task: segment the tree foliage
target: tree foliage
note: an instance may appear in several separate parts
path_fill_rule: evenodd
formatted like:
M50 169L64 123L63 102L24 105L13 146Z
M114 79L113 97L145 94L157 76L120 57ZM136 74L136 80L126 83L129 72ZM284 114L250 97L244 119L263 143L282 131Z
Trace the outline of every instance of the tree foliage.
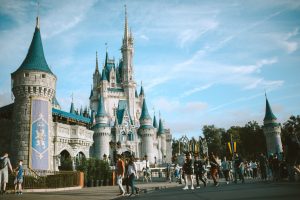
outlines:
M237 152L247 159L255 159L261 152L266 153L267 149L266 145L266 141L262 126L255 121L251 121L243 126L233 126L226 130L223 128L219 128L214 125L204 125L202 129L203 133L208 145L209 152L213 152L220 157L226 156L231 159L232 154L229 150L228 146L228 142L236 142L236 148ZM294 132L300 140L300 115L297 116L292 116L284 123L283 123L281 136L283 145L285 145L285 138L289 135L288 127L293 127ZM173 139L173 144L172 146L174 154L178 152L179 146L179 141L174 139Z

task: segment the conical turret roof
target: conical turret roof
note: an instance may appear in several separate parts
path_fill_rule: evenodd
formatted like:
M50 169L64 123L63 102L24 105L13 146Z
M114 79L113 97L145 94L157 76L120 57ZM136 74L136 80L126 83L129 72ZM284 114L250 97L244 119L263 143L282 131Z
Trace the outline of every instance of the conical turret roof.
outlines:
M17 72L23 70L33 70L42 71L53 74L48 65L45 58L43 48L42 42L39 25L39 19L37 16L37 24L35 28L35 30L29 49L27 54L23 62L19 68L14 72Z
M147 119L151 119L151 118L148 111L145 98L143 99L142 112L140 118L140 120Z
M98 105L98 108L96 117L100 117L98 116L102 117L107 116L107 114L105 110L103 98L100 94Z
M275 115L273 113L270 105L266 96L266 109L265 114L264 121L272 120L276 120L277 119Z
M108 81L106 74L106 70L104 68L102 71L102 80L101 78L102 82L104 80Z
M159 135L166 133L164 131L164 129L162 119L159 120L158 134Z
M76 114L74 106L74 103L72 101L70 109L70 113L75 114Z
M153 126L154 128L158 128L157 119L156 121L156 116L154 114L153 122Z
M140 94L140 96L143 95L144 97L144 90L142 85L141 87L139 96Z

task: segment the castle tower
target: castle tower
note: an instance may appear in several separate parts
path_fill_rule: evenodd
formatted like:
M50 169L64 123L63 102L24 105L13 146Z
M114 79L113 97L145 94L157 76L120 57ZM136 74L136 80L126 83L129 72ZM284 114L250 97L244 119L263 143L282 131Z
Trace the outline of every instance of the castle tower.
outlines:
M275 115L273 113L267 98L267 95L266 97L266 110L264 120L263 130L266 140L267 145L267 149L268 155L276 153L280 153L283 152L281 138L280 133L281 135L281 128L279 123L277 123L277 119Z
M109 148L110 136L111 130L108 123L108 116L105 110L103 97L100 94L96 118L96 123L93 129L95 131L94 136L94 155L96 158L103 159L104 154L108 156L109 154Z
M135 91L136 83L134 82L133 63L133 55L134 51L133 44L133 38L131 33L129 33L128 29L127 14L126 5L125 8L125 21L124 32L123 41L121 49L123 64L123 69L122 78L124 90L126 94L128 103L128 107L130 115L134 117L136 109L135 108Z
M140 119L140 126L138 130L138 131L142 138L142 148L141 157L143 157L146 155L147 155L150 162L150 163L154 163L154 158L153 151L154 153L153 143L153 139L154 129L152 125L152 120L148 112L147 105L146 106L146 101L144 98L143 102L142 111L139 121Z
M48 149L52 149L50 139L53 133L52 128L52 100L55 95L56 85L56 77L50 69L46 61L44 54L40 31L39 21L39 17L37 17L35 31L26 57L20 67L16 71L11 74L12 84L12 91L15 97L13 114L14 124L12 147L12 163L18 160L24 160L24 167L30 167L34 169L40 169L47 170L51 169L52 163L50 163L51 153Z
M158 130L157 134L161 139L161 145L162 159L166 156L167 152L166 151L166 136L165 131L163 125L162 119L160 117L159 122Z

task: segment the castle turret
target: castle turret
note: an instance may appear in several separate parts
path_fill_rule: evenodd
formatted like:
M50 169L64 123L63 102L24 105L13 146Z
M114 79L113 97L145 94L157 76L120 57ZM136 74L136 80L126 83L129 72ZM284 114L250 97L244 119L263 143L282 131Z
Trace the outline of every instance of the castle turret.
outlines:
M52 128L52 106L51 101L55 95L56 85L56 77L50 69L46 61L44 54L40 31L39 21L39 17L37 17L35 31L26 57L20 67L16 71L11 74L12 84L12 91L15 98L13 114L14 126L12 145L12 163L16 163L17 160L23 160L24 166L36 169L48 170L52 169L53 163L50 163L51 151L50 153L51 145L50 139L53 133Z
M100 94L96 118L96 123L93 129L95 131L94 136L94 153L96 158L103 159L104 154L108 156L109 154L109 146L111 129L110 129L108 121L108 116L105 110L103 97Z
M140 126L138 131L142 138L142 152L141 156L143 157L143 156L147 155L150 162L153 163L154 163L154 158L153 154L154 150L153 145L153 139L154 129L152 125L152 120L148 112L147 105L146 106L146 101L144 98L143 102L142 111L139 121L140 119Z
M160 137L161 143L161 147L162 159L166 156L167 152L166 151L166 136L165 131L163 125L162 119L160 117L159 124L157 134L158 137Z
M281 138L280 133L281 135L281 128L279 123L277 123L277 119L275 115L273 113L271 107L267 98L267 95L266 98L266 110L264 120L263 130L266 140L267 145L267 149L268 155L276 153L280 153L283 152Z

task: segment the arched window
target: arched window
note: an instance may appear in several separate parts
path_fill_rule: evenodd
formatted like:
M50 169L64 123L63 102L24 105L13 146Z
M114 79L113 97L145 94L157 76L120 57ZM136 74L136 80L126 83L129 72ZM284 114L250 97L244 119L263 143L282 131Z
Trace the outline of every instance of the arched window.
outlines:
M124 132L122 132L120 136L120 141L122 142L126 142L126 133Z
M133 141L134 140L134 136L132 132L129 132L127 138L129 141Z

